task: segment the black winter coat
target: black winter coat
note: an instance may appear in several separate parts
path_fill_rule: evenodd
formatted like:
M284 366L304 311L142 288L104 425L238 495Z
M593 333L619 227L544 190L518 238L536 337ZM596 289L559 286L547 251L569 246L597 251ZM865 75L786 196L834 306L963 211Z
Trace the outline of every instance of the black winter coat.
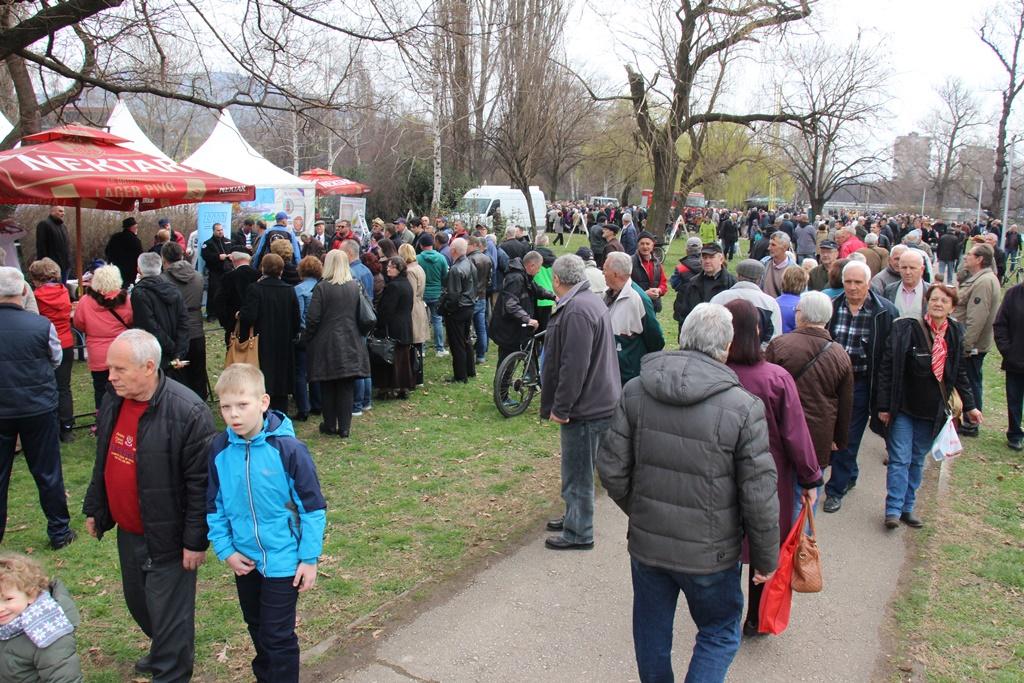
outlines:
M71 265L70 252L70 245L67 228L64 222L49 216L36 225L36 259L48 257L55 261L63 272L69 270Z
M115 234L108 241L105 250L105 257L108 262L118 267L121 274L124 287L128 287L135 279L137 271L137 261L143 250L141 240L129 229L125 229Z
M277 278L266 277L248 288L245 300L240 311L241 337L247 338L251 327L259 337L259 355L260 367L265 377L267 394L280 396L290 394L294 391L295 369L295 341L300 328L300 313L298 299L292 287Z
M370 367L366 344L358 329L357 314L359 303L359 284L357 280L352 280L339 286L322 280L314 287L307 311L304 338L307 344L308 356L309 382L325 381L357 377L369 377Z
M999 308L993 326L994 341L1002 357L1002 369L1009 372L1024 373L1024 284L1018 284L1007 291Z
M214 310L220 311L220 324L227 331L233 330L236 323L236 316L245 300L245 295L248 288L259 279L260 275L251 265L246 264L238 267L224 275L218 295L219 300Z
M388 336L393 339L399 344L413 344L412 309L414 299L412 286L404 273L388 281L381 295L377 309L377 325L375 330L376 336Z
M206 496L210 442L217 433L208 406L190 389L164 376L161 371L158 386L139 422L136 459L139 504L149 555L154 562L182 561L182 549L200 552L207 550ZM94 518L99 537L115 525L110 513L104 475L110 440L123 400L109 387L97 418L97 454L91 481L84 498L83 514Z
M937 382L931 369L932 345L931 334L926 335L924 325L915 318L900 318L894 322L878 370L877 412L890 412L893 416L900 412L908 400L918 405L934 404L935 410L932 432L932 438L938 435L946 420L944 396L949 395L954 388L959 392L965 413L977 407L967 375L967 365L964 355L964 329L958 322L950 319L946 332L947 354L943 375L944 395ZM908 395L908 389L920 394L923 387L935 394L927 397Z
M736 282L735 277L723 267L718 276L714 278L707 276L703 271L691 278L684 286L681 292L677 296L674 303L674 319L681 324L689 313L699 304L709 302L715 295L732 287Z
M161 368L166 370L171 360L184 358L188 352L190 328L188 314L181 294L175 286L160 276L143 277L132 289L131 300L134 328L146 330L156 337L162 348Z
M211 237L203 243L201 252L205 266L208 271L211 275L222 275L231 269L233 263L228 259L219 259L220 254L230 254L232 250L232 244L225 238Z
M537 285L531 276L527 274L520 259L514 259L509 262L508 271L505 276L489 326L488 335L499 347L517 348L524 344L534 332L533 328L523 326L531 319L535 319L536 299L541 298L555 300L555 294Z

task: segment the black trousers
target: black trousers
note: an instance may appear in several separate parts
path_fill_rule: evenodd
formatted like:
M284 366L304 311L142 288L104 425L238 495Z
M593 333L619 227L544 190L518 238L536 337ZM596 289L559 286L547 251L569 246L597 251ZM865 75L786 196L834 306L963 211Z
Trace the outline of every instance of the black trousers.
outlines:
M58 414L60 427L64 429L70 429L74 421L74 415L73 400L71 388L71 379L74 356L74 348L70 348L62 350L62 362L55 371L55 375L58 391Z
M60 543L72 532L69 526L70 519L61 466L58 419L56 409L45 414L29 417L0 419L0 541L3 540L6 526L8 490L15 456L15 445L19 435L26 462L38 489L40 505L47 520L47 532L51 542Z
M206 348L205 337L198 337L190 340L188 350L184 360L189 360L189 365L178 371L182 382L196 393L204 402L208 397L208 383L206 361Z
M349 434L351 426L355 381L355 378L320 381L321 391L322 413L325 425L329 429L344 434Z
M551 245L560 244L564 244L564 232L556 232L556 235Z
M217 319L219 315L218 296L221 287L222 273L216 273L211 270L209 272L205 315L207 320Z
M252 669L257 681L261 683L289 683L298 681L300 668L299 647L295 630L298 589L292 586L293 577L271 578L265 577L254 569L248 574L235 577L240 606L257 654L252 661Z
M473 307L464 307L453 313L444 315L445 328L451 355L454 379L464 382L467 378L476 376L475 365L475 352L470 343L470 334L474 310Z
M759 608L765 584L756 585L753 581L754 574L754 570L752 566L747 564L748 598L748 603L745 621L750 624L756 627L759 623Z
M109 370L91 371L94 395L94 407L98 413L103 398L106 392L106 388L109 382Z
M191 679L194 659L194 624L196 581L196 572L183 569L181 557L169 562L155 563L150 558L145 537L117 529L117 541L122 580L122 586L127 607L134 620L151 641L149 657L155 683L185 682Z

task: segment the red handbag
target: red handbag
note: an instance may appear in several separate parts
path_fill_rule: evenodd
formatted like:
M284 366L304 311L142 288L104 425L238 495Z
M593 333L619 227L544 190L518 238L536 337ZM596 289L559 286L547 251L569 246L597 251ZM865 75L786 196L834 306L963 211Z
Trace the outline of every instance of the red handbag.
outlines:
M765 585L761 599L759 615L759 632L774 635L780 634L787 628L791 609L792 597L792 582L794 559L802 531L806 523L807 509L805 505L781 547L776 571L772 577Z

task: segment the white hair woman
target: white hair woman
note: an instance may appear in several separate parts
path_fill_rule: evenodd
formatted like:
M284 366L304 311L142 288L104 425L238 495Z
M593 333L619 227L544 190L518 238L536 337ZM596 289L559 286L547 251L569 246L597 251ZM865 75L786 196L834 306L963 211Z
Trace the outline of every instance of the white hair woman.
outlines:
M127 292L123 287L121 271L114 265L105 265L94 271L91 283L78 303L74 316L74 327L85 335L88 367L92 376L95 408L97 412L108 386L107 352L111 343L122 333L131 327L133 320L132 308Z

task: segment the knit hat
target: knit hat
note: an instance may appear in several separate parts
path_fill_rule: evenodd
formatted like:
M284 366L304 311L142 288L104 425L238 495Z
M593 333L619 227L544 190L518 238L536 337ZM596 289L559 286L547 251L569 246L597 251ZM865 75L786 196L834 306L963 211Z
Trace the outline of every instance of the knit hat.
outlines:
M418 243L421 248L428 247L432 247L434 244L434 239L432 235L425 232L420 235Z
M657 241L654 235L646 230L644 230L639 233L638 237L638 241L645 239L650 239L651 241L656 243Z
M763 276L765 271L764 265L758 261L753 259L743 259L736 267L736 275L738 279L750 282L759 282Z

